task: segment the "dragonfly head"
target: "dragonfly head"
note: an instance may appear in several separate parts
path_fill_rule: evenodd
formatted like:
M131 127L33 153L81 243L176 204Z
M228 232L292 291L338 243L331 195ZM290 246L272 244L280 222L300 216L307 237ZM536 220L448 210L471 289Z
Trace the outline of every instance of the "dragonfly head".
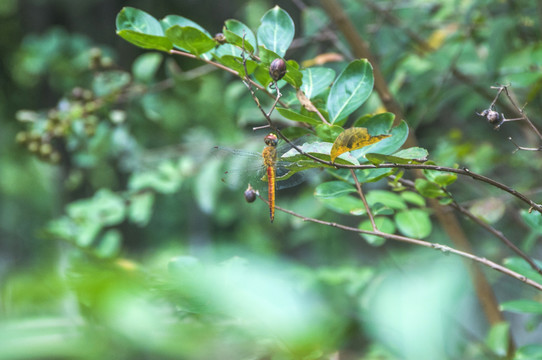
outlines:
M277 136L273 133L271 133L266 136L265 135L264 141L267 146L271 146L276 147L277 145L278 140Z

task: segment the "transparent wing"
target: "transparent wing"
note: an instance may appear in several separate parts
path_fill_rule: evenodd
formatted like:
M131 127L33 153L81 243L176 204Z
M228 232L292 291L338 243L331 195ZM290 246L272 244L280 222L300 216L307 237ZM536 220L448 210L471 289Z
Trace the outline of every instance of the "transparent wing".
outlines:
M222 181L232 188L238 189L245 188L249 184L262 193L266 193L268 185L266 168L263 163L263 159L262 155L254 152L223 147L214 147L214 155L222 159L224 171L222 175ZM276 189L278 190L295 186L306 180L307 176L302 172L295 172L292 176L289 167L295 166L293 163L285 161L277 161L275 166L276 170ZM279 151L287 151L287 147Z

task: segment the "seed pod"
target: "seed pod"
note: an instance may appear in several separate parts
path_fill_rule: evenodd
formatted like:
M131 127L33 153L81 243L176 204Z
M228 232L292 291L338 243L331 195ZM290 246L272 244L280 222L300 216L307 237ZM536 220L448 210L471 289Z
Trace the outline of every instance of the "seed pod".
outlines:
M20 144L23 144L27 142L28 140L28 135L26 132L22 131L16 134L16 142Z
M50 155L52 153L53 149L50 143L42 143L39 148L39 152L42 156L46 157Z
M269 73L271 77L275 82L283 78L287 71L286 68L286 63L283 59L279 58L277 58L271 62L269 70Z
M500 116L498 112L491 110L486 114L487 121L488 120L491 124L495 124L499 122L500 120Z

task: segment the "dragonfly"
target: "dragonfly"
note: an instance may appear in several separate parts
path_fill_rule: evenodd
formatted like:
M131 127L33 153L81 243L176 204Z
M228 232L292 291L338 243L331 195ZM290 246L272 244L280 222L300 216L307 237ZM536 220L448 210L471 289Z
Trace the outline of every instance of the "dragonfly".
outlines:
M264 137L264 142L266 146L260 154L253 152L232 149L220 147L214 147L220 155L232 155L233 161L243 164L238 168L230 169L224 173L223 181L227 183L233 183L238 182L239 177L249 180L249 190L253 187L255 191L267 191L269 207L270 221L273 222L275 215L275 196L276 190L292 187L297 185L306 180L307 176L306 172L299 172L306 169L302 164L303 161L288 161L282 157L283 155L290 156L298 155L294 158L299 159L299 155L288 143L278 147L278 139L276 134L270 133ZM296 144L304 142L308 139L304 136L302 139L295 142Z

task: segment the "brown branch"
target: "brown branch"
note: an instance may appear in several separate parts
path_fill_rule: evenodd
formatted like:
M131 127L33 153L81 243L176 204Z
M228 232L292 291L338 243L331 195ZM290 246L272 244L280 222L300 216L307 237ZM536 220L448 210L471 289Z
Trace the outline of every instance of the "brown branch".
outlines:
M398 241L406 243L435 249L443 252L444 253L451 253L474 261L489 267L504 274L512 277L522 282L535 288L540 291L542 291L542 285L522 275L492 261L485 258L479 257L467 252L455 249L448 246L429 242L400 235L384 233L377 230L376 231L364 230L348 226L333 222L329 222L313 218L307 217L275 205L275 209L291 215L302 219L302 220L333 227L347 231L376 236L389 240ZM260 196L259 196L261 200L268 204L267 200Z
M195 59L200 60L208 64L230 73L234 75L242 78L238 71L232 69L222 64L206 59L197 56L193 54L173 49L169 53L173 54ZM247 76L247 81L251 82L251 85L264 92L268 96L274 100L276 99L274 95L269 92L266 88L257 83L252 80ZM284 107L288 108L289 106L279 100L279 104Z
M484 229L500 240L504 245L508 247L519 256L525 260L531 267L535 271L542 275L542 269L536 264L532 258L521 250L500 231L496 229L475 215L465 207L461 206L447 189L443 188L442 189L452 201L448 206L453 208L467 217ZM412 181L404 179L397 179L400 183L412 189L415 189L415 185Z
M355 182L356 188L359 195L363 203L370 221L373 231L378 231L373 215L367 201L363 192L361 186L357 177L354 170L350 169L351 174Z

